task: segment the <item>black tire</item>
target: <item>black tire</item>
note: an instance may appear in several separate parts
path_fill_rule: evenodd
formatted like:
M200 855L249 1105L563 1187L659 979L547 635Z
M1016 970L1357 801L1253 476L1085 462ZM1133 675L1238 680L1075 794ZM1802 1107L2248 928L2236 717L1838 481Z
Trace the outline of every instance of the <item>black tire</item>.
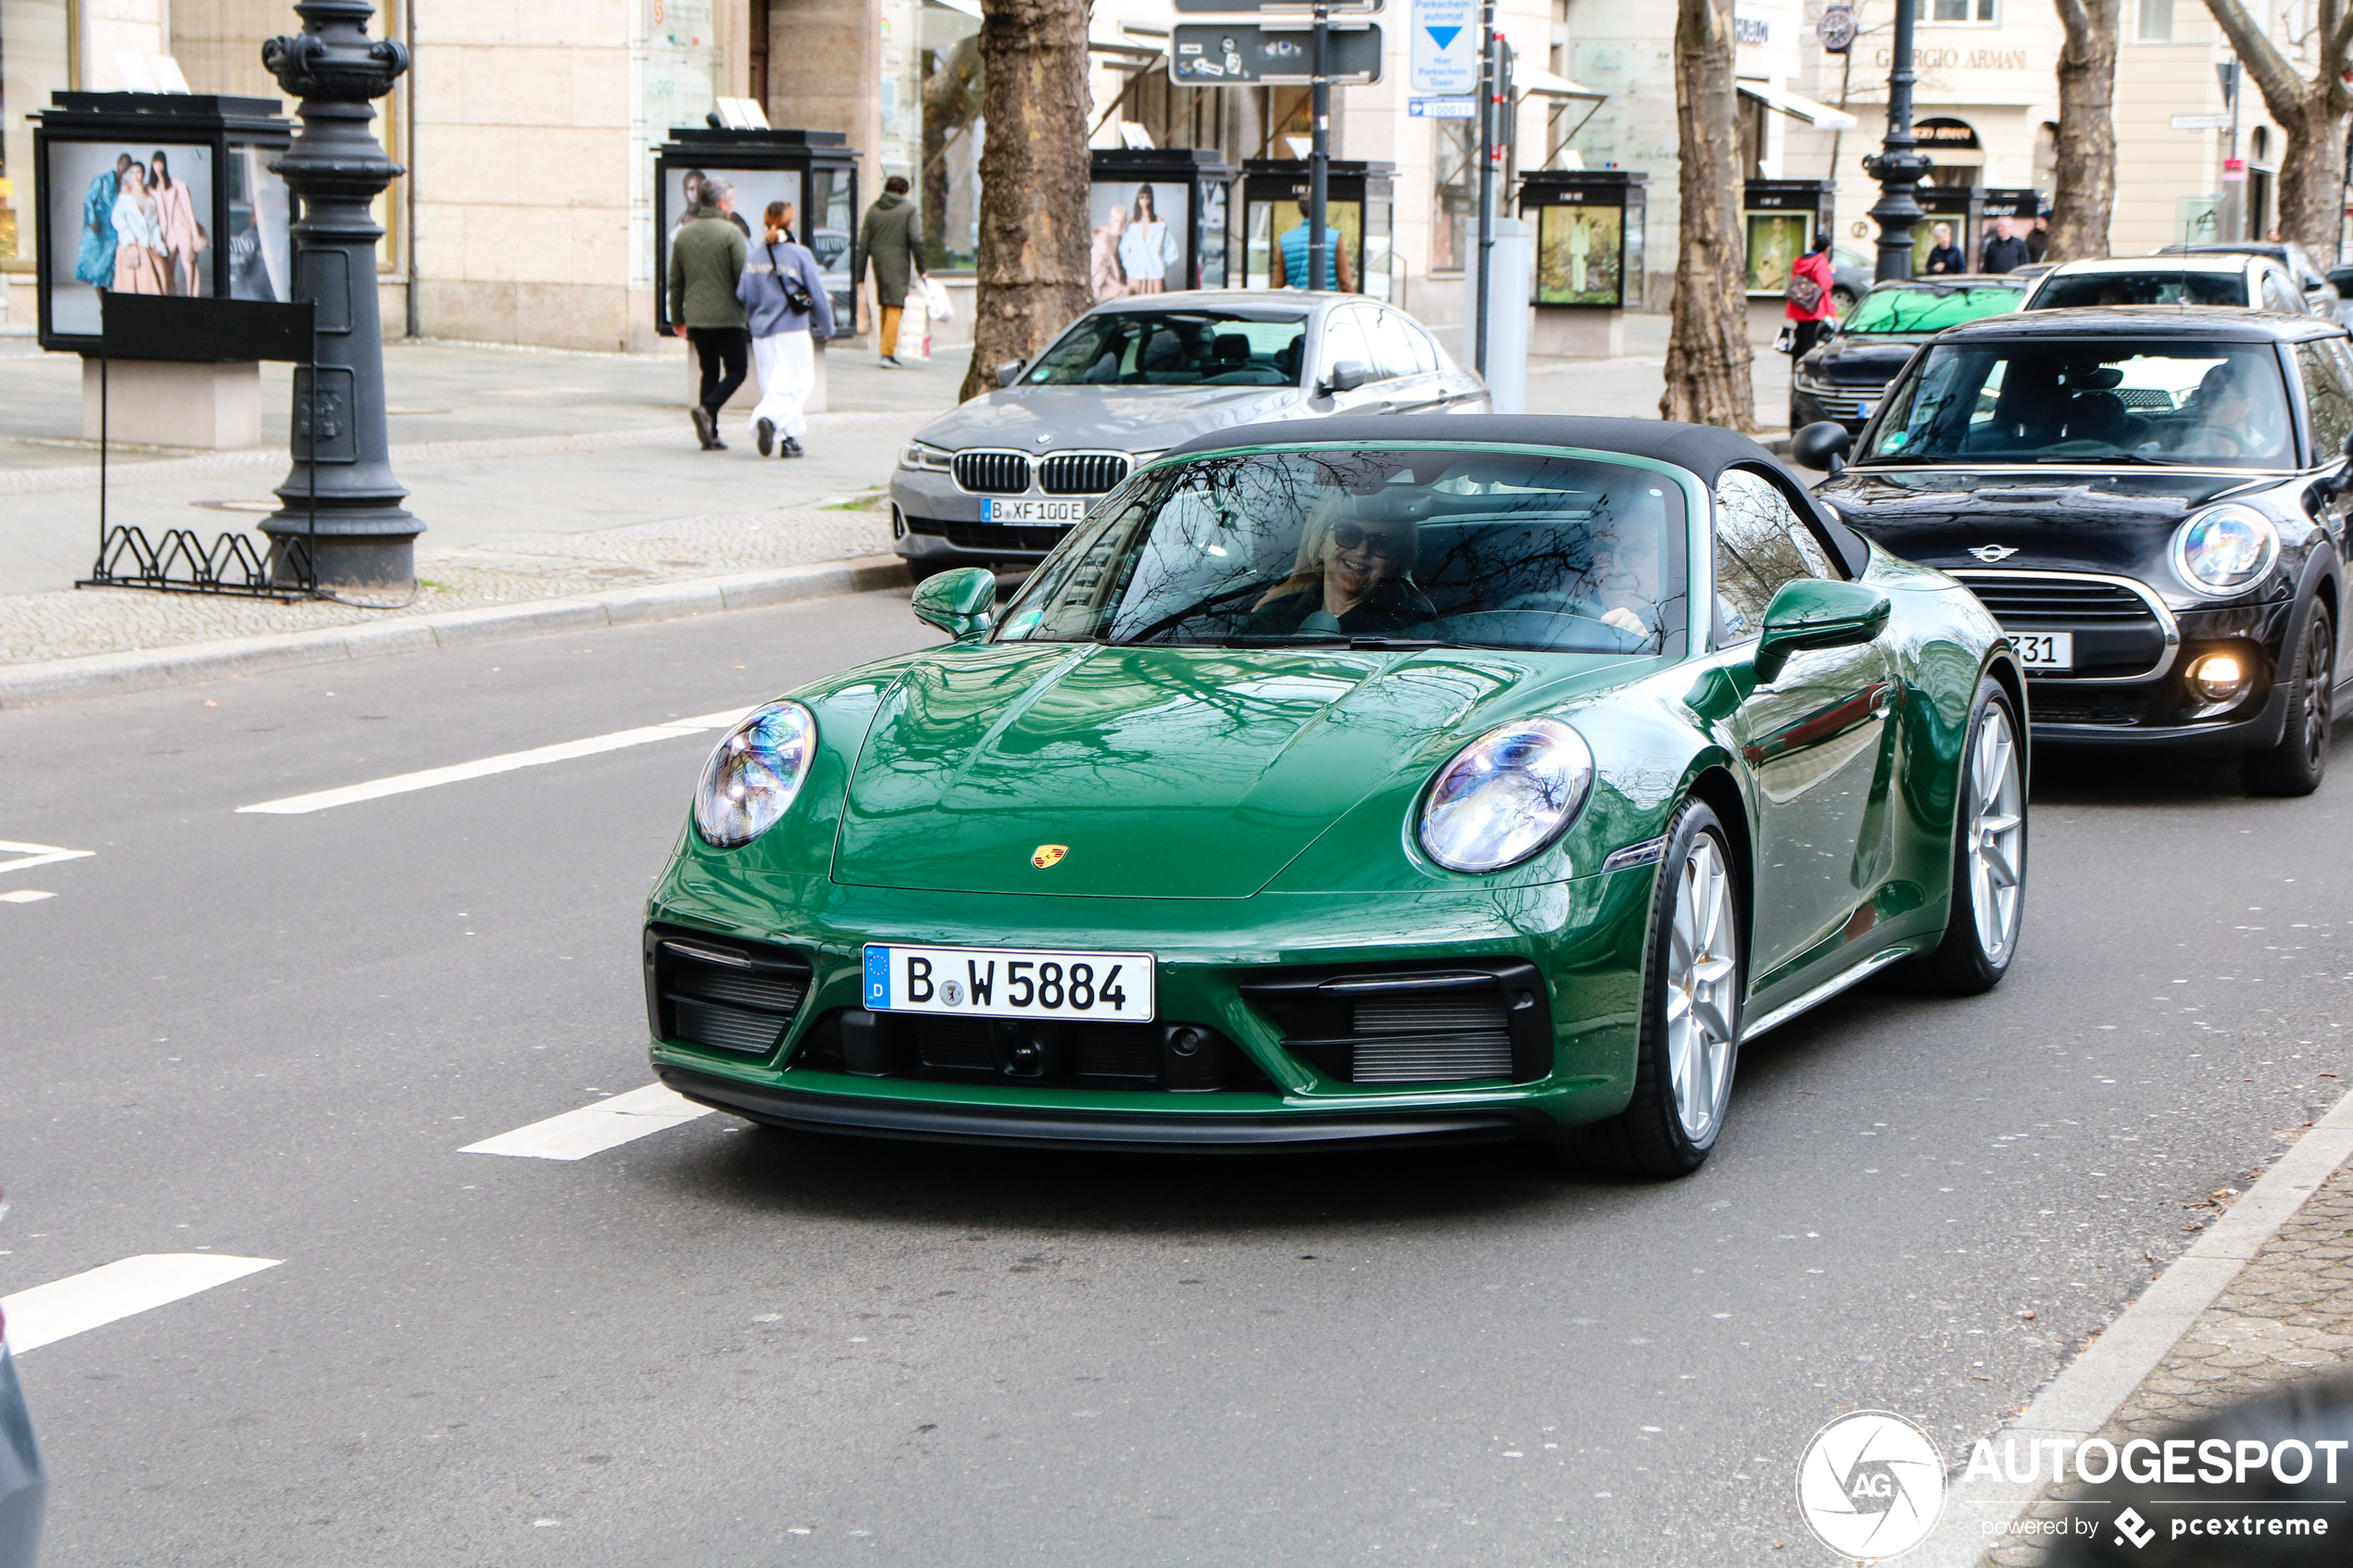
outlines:
M1842 319L1853 310L1857 302L1857 295L1842 285L1832 287L1831 296L1835 308Z
M1920 988L1949 996L1981 995L1999 985L2014 958L2022 923L2028 840L2025 734L2004 687L1986 676L1974 694L1962 753L1953 828L1952 890L1947 926L1938 947L1906 967ZM1994 922L2007 930L1997 948L1990 947L1980 915L1981 894L1974 862L1981 829L2002 812L1988 814L1974 765L1994 714L2007 730L2014 771L2016 834L2010 913Z
M2247 755L2242 768L2243 782L2252 794L2292 798L2314 793L2324 776L2330 748L2334 681L2334 635L2333 620L2325 605L2313 601L2295 646L2289 699L2281 740L2273 746Z
M1686 801L1670 823L1656 878L1643 961L1643 990L1632 1097L1624 1112L1586 1129L1577 1146L1578 1156L1588 1167L1623 1174L1666 1179L1689 1175L1705 1162L1720 1135L1736 1065L1743 980L1742 916L1747 903L1728 835L1715 813L1701 801ZM1703 853L1712 853L1724 879L1723 945L1730 973L1711 985L1729 995L1718 998L1718 1016L1729 1036L1723 1043L1720 1086L1705 1126L1693 1131L1680 1106L1670 1049L1669 996L1677 905L1687 870Z

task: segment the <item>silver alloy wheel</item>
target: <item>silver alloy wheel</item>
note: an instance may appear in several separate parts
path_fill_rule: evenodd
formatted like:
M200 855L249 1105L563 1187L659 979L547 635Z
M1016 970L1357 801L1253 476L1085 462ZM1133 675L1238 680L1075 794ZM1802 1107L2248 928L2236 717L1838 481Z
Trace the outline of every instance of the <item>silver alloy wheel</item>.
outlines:
M2304 663L2305 693L2302 742L2308 765L2316 774L2324 765L2329 746L2331 709L2334 693L2334 632L2317 608L2309 620Z
M1986 960L1998 967L2007 958L2017 935L2021 905L2024 832L2023 791L2017 746L2007 710L1997 704L1987 707L1970 757L1967 867L1978 939Z
M1711 833L1698 833L1679 874L1669 935L1666 1006L1667 1046L1677 1113L1686 1138L1703 1146L1711 1138L1722 1115L1730 1085L1739 972L1736 922L1730 876L1718 842Z

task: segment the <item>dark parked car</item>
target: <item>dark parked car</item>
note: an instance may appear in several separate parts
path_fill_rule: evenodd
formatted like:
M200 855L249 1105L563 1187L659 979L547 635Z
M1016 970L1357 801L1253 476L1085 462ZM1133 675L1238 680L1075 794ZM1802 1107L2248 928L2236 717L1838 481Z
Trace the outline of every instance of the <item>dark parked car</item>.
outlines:
M1945 328L1985 316L2017 310L2028 294L2023 284L2007 276L1966 275L1876 283L1830 336L1793 366L1790 401L1790 427L1793 431L1817 420L1834 420L1857 433L1886 386L1919 345Z
M1846 522L1895 554L1965 580L2005 627L2031 676L2029 714L2035 740L2239 754L2250 789L2281 796L2309 793L2322 775L2339 688L2348 437L2353 437L2353 341L2334 320L2246 310L2106 307L2019 313L1951 329L1914 358L1858 439L1830 422L1806 427L1792 443L1799 462L1833 470L1817 492Z
M2338 294L2303 246L2298 243L2234 242L2166 245L2154 254L2240 255L2263 257L2282 263L2294 277L2310 312L2334 321L2337 318Z

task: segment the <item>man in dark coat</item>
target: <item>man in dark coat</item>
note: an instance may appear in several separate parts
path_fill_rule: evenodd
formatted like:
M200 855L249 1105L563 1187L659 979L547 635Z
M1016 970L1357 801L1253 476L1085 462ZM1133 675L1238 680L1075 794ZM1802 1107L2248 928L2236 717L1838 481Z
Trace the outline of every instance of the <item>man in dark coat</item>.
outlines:
M886 179L884 194L869 208L861 226L851 267L852 288L863 282L870 261L874 271L879 358L884 366L900 367L895 349L904 304L913 279L925 276L920 211L908 200L909 182L902 176Z
M733 220L733 189L729 182L712 177L702 182L699 204L689 221L681 226L673 244L668 274L669 317L677 334L692 343L700 366L698 405L690 412L703 450L725 449L717 433L717 413L747 379L749 345L746 312L736 293L747 256L747 242Z
M1997 217L1990 223L1991 232L1983 245L1980 271L1990 274L2006 274L2029 262L2030 255L2025 242L2014 233L2012 220L2007 217Z

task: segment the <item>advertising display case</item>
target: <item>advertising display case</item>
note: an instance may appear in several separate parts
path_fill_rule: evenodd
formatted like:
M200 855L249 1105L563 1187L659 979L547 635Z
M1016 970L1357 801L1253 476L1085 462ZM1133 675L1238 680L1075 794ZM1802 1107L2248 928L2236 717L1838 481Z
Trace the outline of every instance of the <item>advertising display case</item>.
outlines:
M1536 254L1533 303L1540 307L1642 308L1644 290L1644 233L1647 174L1637 170L1541 170L1526 173L1520 189L1520 214L1534 229Z
M1228 285L1228 203L1235 171L1214 150L1101 148L1090 153L1090 296L1097 302L1139 295Z
M758 244L767 206L779 200L793 207L792 233L814 254L833 306L836 339L854 335L856 317L849 269L860 208L856 154L840 132L791 129L738 130L673 128L670 141L655 149L655 308L657 332L668 335L669 261L676 232L696 206L695 195L706 179L724 179L734 187L734 217L750 243Z
M1825 180L1758 180L1745 182L1743 210L1746 262L1744 290L1753 298L1782 296L1788 285L1793 263L1806 254L1816 233L1829 232L1834 220L1835 182Z
M1334 159L1329 162L1327 182L1327 218L1337 237L1337 283L1342 292L1359 293L1386 301L1394 296L1391 270L1394 165ZM1305 228L1306 219L1299 205L1309 195L1309 169L1305 160L1249 159L1244 162L1241 286L1252 289L1302 285L1289 278L1281 242L1291 230Z
M41 235L36 271L38 338L44 349L95 355L101 345L101 301L106 293L283 303L292 300L292 204L286 183L268 167L290 145L294 126L278 113L278 100L200 94L57 92L51 107L35 115L34 158Z

